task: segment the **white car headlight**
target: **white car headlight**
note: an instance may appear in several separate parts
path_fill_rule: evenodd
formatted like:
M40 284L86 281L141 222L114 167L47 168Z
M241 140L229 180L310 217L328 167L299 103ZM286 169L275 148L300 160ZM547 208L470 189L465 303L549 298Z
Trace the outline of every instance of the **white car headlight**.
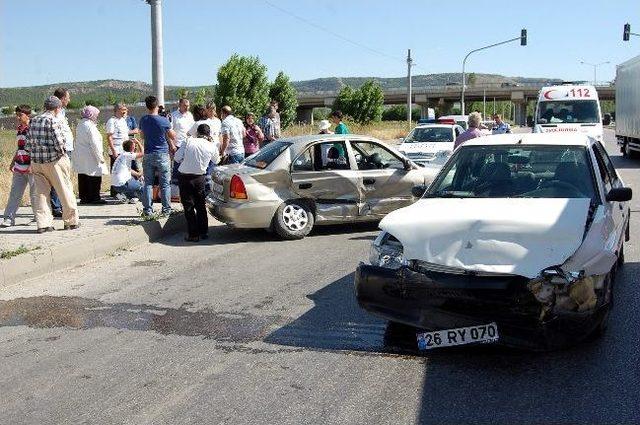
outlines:
M408 261L403 256L403 245L394 237L386 232L382 232L371 245L369 259L370 263L376 266L395 269L408 265Z

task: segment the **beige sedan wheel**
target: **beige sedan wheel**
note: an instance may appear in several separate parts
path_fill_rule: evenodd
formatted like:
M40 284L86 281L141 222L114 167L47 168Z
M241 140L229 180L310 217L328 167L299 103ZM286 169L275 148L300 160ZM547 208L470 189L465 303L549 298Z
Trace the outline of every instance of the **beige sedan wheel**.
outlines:
M301 201L289 201L281 205L276 212L273 224L274 229L283 239L300 239L309 234L314 224L314 216L307 204Z

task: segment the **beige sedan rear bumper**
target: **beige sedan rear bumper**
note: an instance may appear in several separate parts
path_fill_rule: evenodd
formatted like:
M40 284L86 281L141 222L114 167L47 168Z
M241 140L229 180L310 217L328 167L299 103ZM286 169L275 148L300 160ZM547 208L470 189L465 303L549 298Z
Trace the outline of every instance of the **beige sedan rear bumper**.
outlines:
M281 201L233 201L227 202L209 197L207 200L207 207L211 215L218 220L234 227L239 228L270 228L272 219Z

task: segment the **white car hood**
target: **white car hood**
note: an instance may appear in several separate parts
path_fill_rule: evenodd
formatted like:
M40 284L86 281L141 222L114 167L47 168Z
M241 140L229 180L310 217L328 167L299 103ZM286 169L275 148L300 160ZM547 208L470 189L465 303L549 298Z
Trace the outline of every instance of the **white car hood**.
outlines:
M513 274L534 278L545 268L564 263L581 245L583 238L590 199L577 199L483 198L479 199L433 198L421 200L410 206L391 213L381 221L380 228L395 236L403 245L405 259L410 260L421 260L431 263L474 271Z
M436 153L440 151L448 150L453 151L454 142L421 142L417 143L403 143L398 146L398 150L408 153L418 152L425 153Z

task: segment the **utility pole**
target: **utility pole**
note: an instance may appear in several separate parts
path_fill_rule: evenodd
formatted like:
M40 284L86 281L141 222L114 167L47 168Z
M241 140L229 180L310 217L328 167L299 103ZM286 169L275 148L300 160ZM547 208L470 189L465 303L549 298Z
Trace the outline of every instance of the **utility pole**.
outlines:
M163 52L162 29L162 13L161 0L145 0L151 7L151 28L152 50L152 82L154 94L157 98L160 105L164 105L165 101L164 96Z
M483 91L483 119L487 120L486 119L486 87Z
M412 83L411 68L412 66L411 49L408 49L407 60L407 85L408 89L407 98L407 120L409 128L411 130L412 122Z

